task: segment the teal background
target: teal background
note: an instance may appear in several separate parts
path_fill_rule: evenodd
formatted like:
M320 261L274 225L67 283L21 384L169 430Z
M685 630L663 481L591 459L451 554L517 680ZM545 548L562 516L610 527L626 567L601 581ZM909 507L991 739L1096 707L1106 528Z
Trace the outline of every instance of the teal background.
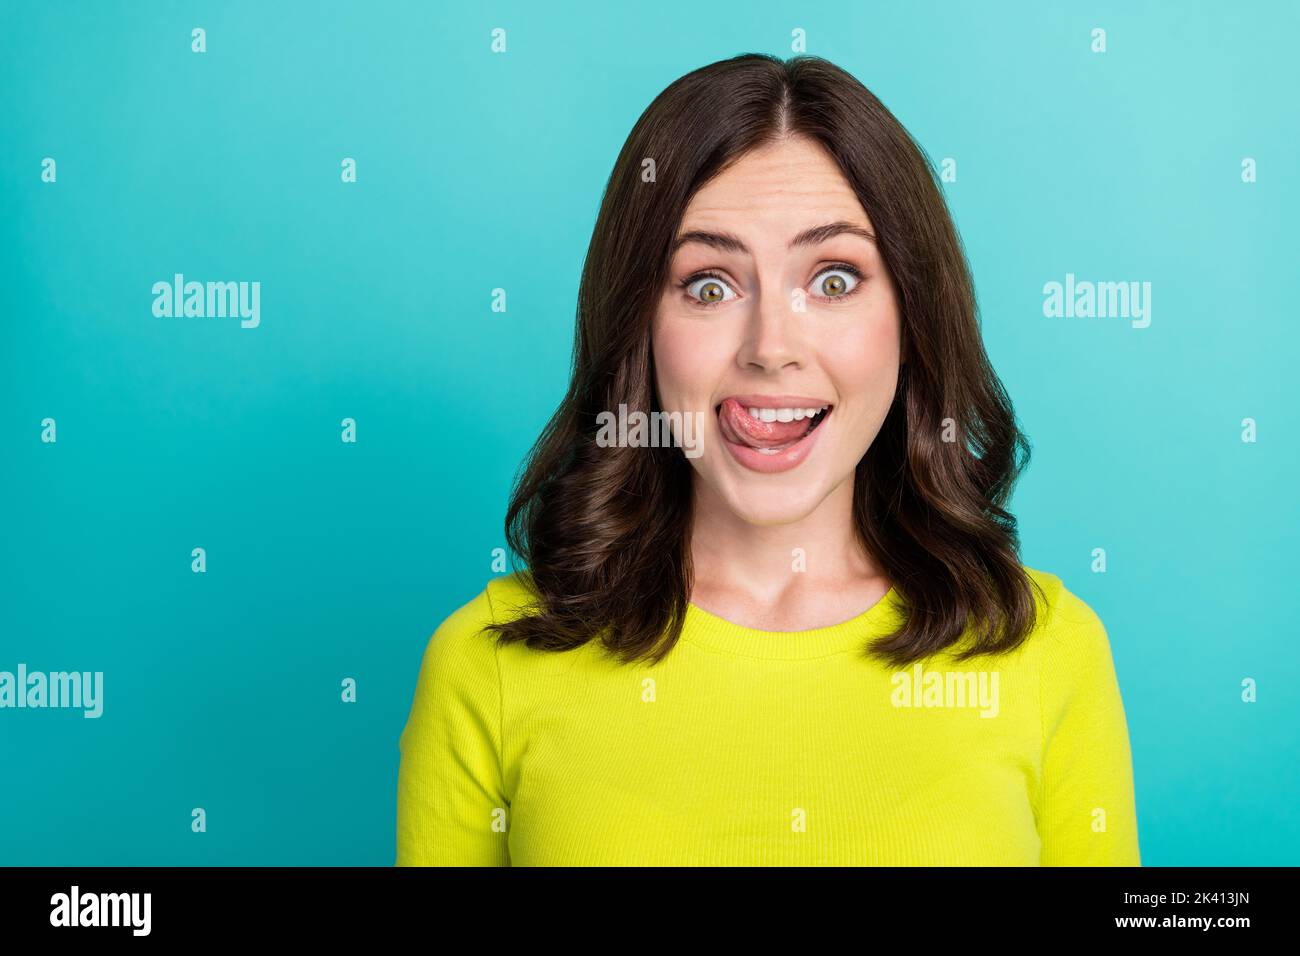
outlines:
M1144 864L1300 864L1297 610L1296 250L1300 14L1295 3L744 3L567 4L3 2L0 47L0 670L103 670L105 716L58 710L0 710L0 864L392 864L398 746L424 645L439 621L486 585L513 473L565 389L579 272L604 184L625 135L656 93L688 70L746 51L791 55L790 30L806 29L809 50L853 71L902 120L934 160L956 157L959 181L944 186L974 269L988 348L1035 449L1015 498L1027 564L1059 574L1107 623L1131 733ZM177 271L195 279L261 281L261 327L241 330L236 319L155 319L150 286ZM1070 272L1081 279L1152 281L1152 324L1043 317L1042 286ZM1107 28L1108 53L1089 52L1092 27ZM340 680L358 680L358 703L340 704ZM358 183L340 183L341 158L358 160ZM508 30L508 53L489 52L490 30ZM193 26L207 29L207 53L189 52ZM39 441L44 417L58 420L57 445ZM508 289L508 313L491 312L491 289ZM190 572L193 547L207 548L207 574ZM1240 182L1244 156L1258 160L1258 183ZM340 442L342 418L357 419L358 443ZM1107 549L1108 573L1090 572L1092 548ZM190 809L202 806L209 832L190 833ZM1244 677L1258 680L1258 703L1240 702ZM1258 443L1239 440L1244 417L1258 420ZM40 181L44 156L57 159L58 183Z

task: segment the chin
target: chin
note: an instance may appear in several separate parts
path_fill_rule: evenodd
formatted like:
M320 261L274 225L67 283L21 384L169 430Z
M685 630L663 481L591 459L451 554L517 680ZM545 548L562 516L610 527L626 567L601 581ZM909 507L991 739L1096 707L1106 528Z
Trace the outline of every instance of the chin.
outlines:
M812 513L826 496L821 481L807 483L800 488L739 489L732 487L725 492L724 499L732 513L747 523L756 526L777 526L800 521Z

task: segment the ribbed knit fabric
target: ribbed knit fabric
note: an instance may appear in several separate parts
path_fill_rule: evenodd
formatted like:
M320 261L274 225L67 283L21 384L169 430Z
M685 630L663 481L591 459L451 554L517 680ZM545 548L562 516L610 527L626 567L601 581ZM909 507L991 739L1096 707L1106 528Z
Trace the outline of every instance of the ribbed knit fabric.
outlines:
M870 637L891 630L902 619L897 591L849 622L800 632L768 632L738 626L690 604L682 638L661 664L622 664L595 642L565 653L540 652L515 644L498 649L482 625L520 613L532 599L522 575L502 577L444 621L427 644L400 750L397 809L397 865L1140 865L1129 739L1106 631L1095 613L1053 574L1026 568L1048 595L1035 632L1016 652L955 663L951 650L901 671L858 655Z

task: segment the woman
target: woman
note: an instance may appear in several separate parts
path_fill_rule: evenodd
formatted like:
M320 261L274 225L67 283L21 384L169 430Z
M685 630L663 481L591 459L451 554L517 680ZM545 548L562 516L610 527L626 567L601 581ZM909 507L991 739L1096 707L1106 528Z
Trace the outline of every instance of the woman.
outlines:
M1029 449L983 349L967 262L927 159L885 107L849 74L819 58L746 55L709 65L674 82L645 111L623 147L606 190L581 280L572 384L532 453L507 512L508 539L530 570L501 577L444 621L428 643L400 749L397 863L448 865L939 865L1139 864L1128 733L1106 633L1096 614L1055 576L1020 564L1015 519L1003 509ZM634 412L669 416L662 443L627 423Z

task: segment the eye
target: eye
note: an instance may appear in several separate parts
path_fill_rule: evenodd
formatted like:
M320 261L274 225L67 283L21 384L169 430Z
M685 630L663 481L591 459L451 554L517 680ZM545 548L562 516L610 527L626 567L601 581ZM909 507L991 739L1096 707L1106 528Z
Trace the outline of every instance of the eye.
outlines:
M844 298L856 291L863 277L861 271L846 263L840 263L820 272L814 282L813 293L825 298Z
M698 273L689 277L681 283L692 302L706 306L715 305L736 297L735 293L726 282L718 274L711 273Z

